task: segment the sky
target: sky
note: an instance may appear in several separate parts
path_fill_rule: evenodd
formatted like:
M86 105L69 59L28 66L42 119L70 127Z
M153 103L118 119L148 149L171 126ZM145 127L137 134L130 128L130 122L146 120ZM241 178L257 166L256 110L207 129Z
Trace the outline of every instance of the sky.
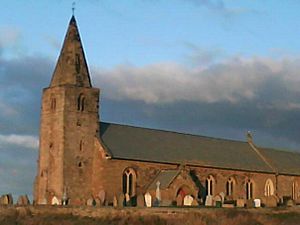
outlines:
M300 151L300 55L300 0L257 0L121 0L116 1L92 0L76 0L75 13L90 70L93 86L101 88L100 107L101 121L125 124L245 141L247 131L251 131L256 145L287 150ZM29 0L1 0L0 24L0 194L12 193L16 196L23 194L32 195L32 188L37 166L40 104L42 89L49 85L54 68L72 12L72 1L66 0L39 1Z

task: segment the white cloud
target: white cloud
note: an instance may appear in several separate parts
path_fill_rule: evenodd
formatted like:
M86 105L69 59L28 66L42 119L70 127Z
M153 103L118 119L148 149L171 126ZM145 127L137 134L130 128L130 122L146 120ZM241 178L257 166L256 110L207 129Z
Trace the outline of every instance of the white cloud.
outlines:
M270 104L290 101L297 105L299 102L295 102L294 95L299 94L300 76L300 66L299 59L286 59L276 60L268 58L256 58L246 59L235 57L221 63L215 64L206 68L200 68L196 67L192 68L172 63L164 63L139 67L131 65L121 65L110 70L99 69L95 69L93 76L97 86L103 89L104 95L108 98L116 100L139 100L148 103L170 103L180 101L193 101L205 103L228 102L236 104L242 101L250 101L262 98L268 100Z
M39 144L38 138L36 136L24 135L11 134L9 135L1 135L0 133L0 148L8 145L12 145L17 146L21 148L27 148L36 149L38 148Z

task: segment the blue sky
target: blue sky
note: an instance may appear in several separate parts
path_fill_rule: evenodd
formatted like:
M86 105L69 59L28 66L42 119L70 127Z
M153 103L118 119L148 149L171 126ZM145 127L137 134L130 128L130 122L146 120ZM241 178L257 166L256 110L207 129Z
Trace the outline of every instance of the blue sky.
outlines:
M94 86L101 88L101 120L111 122L183 132L245 141L245 133L249 130L254 134L254 141L257 145L299 151L300 147L299 135L300 131L300 40L300 2L296 0L273 1L201 0L131 0L105 1L93 0L87 1L77 0L75 14L78 23ZM16 1L1 0L0 24L0 181L0 193L12 192L15 196L25 193L31 194L33 180L35 175L38 152L38 139L41 90L49 85L51 77L72 12L72 1L63 0L43 1Z

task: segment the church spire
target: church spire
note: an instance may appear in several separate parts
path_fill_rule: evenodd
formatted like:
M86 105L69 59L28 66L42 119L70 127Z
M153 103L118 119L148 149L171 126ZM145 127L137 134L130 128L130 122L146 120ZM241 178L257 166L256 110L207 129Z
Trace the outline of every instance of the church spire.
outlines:
M62 48L53 74L50 86L51 87L67 85L72 85L80 87L91 87L91 83L87 63L85 57L84 52L79 33L75 17L72 15Z

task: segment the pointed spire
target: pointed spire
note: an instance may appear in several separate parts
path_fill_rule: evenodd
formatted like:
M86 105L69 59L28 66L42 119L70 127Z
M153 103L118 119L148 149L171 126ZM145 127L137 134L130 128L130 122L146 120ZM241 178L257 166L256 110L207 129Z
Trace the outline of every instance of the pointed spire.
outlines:
M85 57L84 52L79 33L79 32L75 18L73 14L70 20L69 25L59 57L52 78L51 82L50 87L68 85L72 85L80 87L91 87L91 83L87 63Z

